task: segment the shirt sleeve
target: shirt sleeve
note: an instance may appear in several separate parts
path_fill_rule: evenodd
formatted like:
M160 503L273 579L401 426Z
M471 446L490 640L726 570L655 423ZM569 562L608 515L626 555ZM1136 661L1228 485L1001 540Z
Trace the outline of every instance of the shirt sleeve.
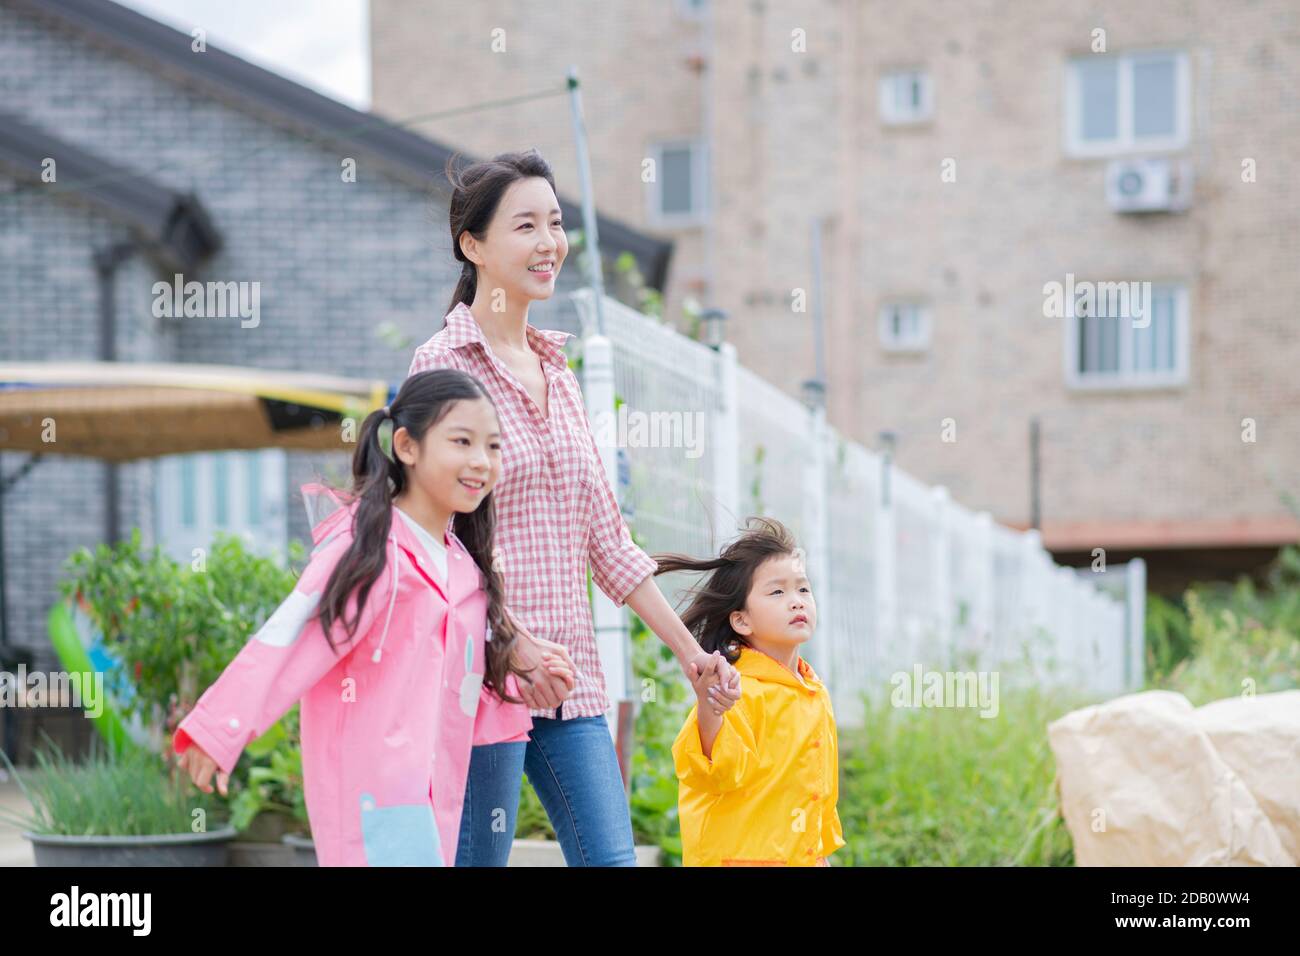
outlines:
M605 472L589 421L584 413L583 421L596 480L589 554L594 581L616 606L622 606L630 593L648 576L656 570L657 563L633 541Z
M182 721L174 735L173 748L179 755L194 742L213 758L224 772L231 773L246 744L267 731L279 718L361 643L387 605L391 569L386 567L372 587L352 639L339 621L335 622L332 636L337 651L329 645L316 612L330 574L352 541L347 535L335 539L311 559L289 596L250 639ZM354 593L346 610L350 621L357 606Z
M698 720L698 706L692 708L672 747L675 771L679 781L695 790L717 794L733 791L749 785L759 776L761 761L758 743L761 727L756 727L753 716L743 702L739 702L726 712L709 756L705 756L701 745Z
M449 349L435 346L426 343L417 348L413 356L408 372L407 377L423 371L439 368L458 368L453 352Z

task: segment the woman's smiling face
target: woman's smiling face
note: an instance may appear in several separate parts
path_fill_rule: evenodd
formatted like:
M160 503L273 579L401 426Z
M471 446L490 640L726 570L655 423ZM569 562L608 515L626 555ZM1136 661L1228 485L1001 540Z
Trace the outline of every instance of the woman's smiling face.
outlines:
M479 266L479 287L494 307L497 295L504 295L506 301L517 302L549 298L554 291L556 278L569 249L557 198L546 179L534 176L515 181L505 192L481 242L468 233L461 234L462 251Z

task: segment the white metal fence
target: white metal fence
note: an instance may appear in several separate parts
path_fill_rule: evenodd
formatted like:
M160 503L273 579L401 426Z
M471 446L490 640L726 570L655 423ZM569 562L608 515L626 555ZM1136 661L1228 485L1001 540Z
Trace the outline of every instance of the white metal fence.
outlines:
M926 486L879 455L841 437L825 423L823 411L809 408L737 364L734 347L709 348L607 297L604 312L609 347L584 352L584 388L605 381L588 395L589 409L609 408L609 368L594 367L591 359L612 364L613 395L620 401L615 438L619 495L629 522L650 552L673 551L702 556L714 555L747 515L777 517L795 533L806 552L821 622L807 654L831 688L839 721L849 726L861 721L861 694L885 695L896 672L1013 670L1011 678L1065 684L1100 697L1123 693L1141 685L1145 575L1140 560L1101 575L1055 566L1036 532L1010 529L951 500L944 488ZM588 344L596 331L594 296L585 290L571 296L580 330ZM687 580L663 582L670 599Z

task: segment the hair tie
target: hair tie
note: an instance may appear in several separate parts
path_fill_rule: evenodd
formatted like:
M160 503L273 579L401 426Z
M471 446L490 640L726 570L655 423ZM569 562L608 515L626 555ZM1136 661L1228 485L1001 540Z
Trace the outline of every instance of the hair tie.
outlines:
M385 418L391 417L391 410L389 405L385 405L382 409L383 414Z

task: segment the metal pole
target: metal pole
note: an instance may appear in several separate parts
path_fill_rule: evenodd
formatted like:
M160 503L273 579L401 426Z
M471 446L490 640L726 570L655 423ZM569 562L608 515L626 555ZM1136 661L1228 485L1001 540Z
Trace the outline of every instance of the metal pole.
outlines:
M569 91L575 141L575 148L581 193L585 243L588 254L588 280L595 293L595 303L598 335L604 336L606 332L603 306L604 288L590 167L589 155L576 65L571 65L568 72L567 84Z
M1031 512L1030 522L1032 529L1041 529L1040 474L1041 470L1040 453L1040 426L1039 419L1035 417L1030 420L1030 486L1031 497L1030 508Z
M826 376L824 346L823 315L821 232L822 221L815 217L812 222L813 307L813 315L815 354L815 372L816 380L824 389L826 385Z

